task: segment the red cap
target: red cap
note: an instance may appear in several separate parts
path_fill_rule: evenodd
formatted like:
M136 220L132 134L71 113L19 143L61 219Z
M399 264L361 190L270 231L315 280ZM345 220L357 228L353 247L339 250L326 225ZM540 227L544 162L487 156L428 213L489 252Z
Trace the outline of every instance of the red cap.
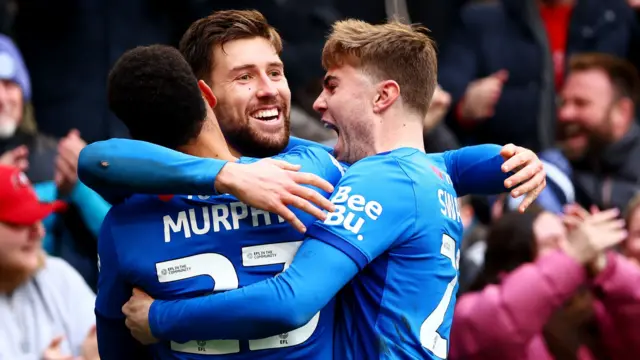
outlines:
M31 225L44 219L52 213L66 209L66 204L61 201L57 201L50 203L44 203L39 201L35 192L26 175L17 168L4 165L0 165L0 222L4 222L19 225Z

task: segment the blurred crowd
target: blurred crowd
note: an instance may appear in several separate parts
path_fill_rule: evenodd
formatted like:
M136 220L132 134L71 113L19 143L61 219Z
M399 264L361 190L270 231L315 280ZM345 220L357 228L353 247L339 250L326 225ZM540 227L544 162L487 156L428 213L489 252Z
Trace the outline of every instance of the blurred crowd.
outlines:
M125 128L106 106L107 71L124 51L139 45L158 43L175 45L191 22L219 9L255 8L263 13L284 39L283 59L292 96L291 134L330 145L336 134L322 127L311 106L322 87L321 49L332 22L349 17L378 24L392 18L428 26L439 48L439 85L424 123L426 151L438 152L481 143L513 143L535 150L544 162L548 185L533 208L524 213L513 212L519 200L505 196L460 198L465 228L458 297L451 337L450 359L640 359L640 129L637 116L640 105L640 0L360 0L338 1L236 0L232 1L100 0L0 0L0 135L0 359L97 359L93 310L98 266L96 236L110 205L76 178L78 154L87 143L127 135ZM626 223L627 239L619 242L609 233L621 222Z

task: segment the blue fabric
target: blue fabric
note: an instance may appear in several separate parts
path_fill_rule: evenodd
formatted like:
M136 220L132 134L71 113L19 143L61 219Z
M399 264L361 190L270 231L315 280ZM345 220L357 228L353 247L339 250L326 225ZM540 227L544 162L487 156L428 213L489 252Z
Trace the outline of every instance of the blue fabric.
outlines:
M358 271L356 264L346 255L334 247L312 239L305 239L289 268L279 276L236 290L228 291L224 293L177 301L154 301L149 316L152 333L160 339L172 339L180 342L195 338L238 339L256 339L287 332L302 326L312 319ZM329 269L332 271L322 271L318 269Z
M304 237L277 215L245 205L230 195L207 196L197 195L176 195L170 198L137 194L114 206L105 219L98 245L100 271L95 313L114 322L125 321L120 307L129 299L133 286L141 288L155 298L170 300L189 298L246 287L263 280L273 278L289 266ZM217 358L227 360L250 359L259 356L264 360L297 359L314 359L323 360L331 357L334 314L332 302L310 323L283 336L242 342L235 339L227 343L217 340L198 341L198 339L211 339L206 332L210 324L204 328L193 325L192 331L206 331L202 335L180 339L193 340L182 344L163 342L152 350L157 358L191 359L197 354L217 354ZM301 170L321 176L334 185L341 179L343 170L331 155L318 147L298 147L274 158L301 165ZM292 207L291 209L307 228L316 220L312 216ZM267 309L254 303L263 312ZM322 196L329 197L328 193L320 192ZM218 339L230 339L226 336Z

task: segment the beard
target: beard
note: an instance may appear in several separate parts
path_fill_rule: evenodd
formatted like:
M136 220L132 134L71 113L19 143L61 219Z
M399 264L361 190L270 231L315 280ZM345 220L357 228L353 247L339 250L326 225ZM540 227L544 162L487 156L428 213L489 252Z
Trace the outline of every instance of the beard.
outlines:
M241 119L235 119L226 115L228 114L223 107L217 107L214 112L219 121L220 127L229 145L243 156L258 158L263 158L278 155L285 149L289 142L290 130L290 114L288 106L282 106L283 126L282 131L276 134L263 134L251 126L253 120L249 119L247 115Z
M18 122L4 114L0 114L0 139L8 139L14 136L18 126Z

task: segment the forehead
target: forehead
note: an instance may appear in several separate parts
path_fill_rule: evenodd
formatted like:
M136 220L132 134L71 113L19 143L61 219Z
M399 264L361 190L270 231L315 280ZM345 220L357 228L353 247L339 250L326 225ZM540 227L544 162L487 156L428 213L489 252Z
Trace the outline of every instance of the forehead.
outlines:
M606 73L599 69L591 69L587 70L584 70L572 72L568 77L563 90L563 94L566 96L594 97L600 97L612 94L613 89L610 81Z
M325 81L330 80L335 80L341 83L350 83L364 85L368 85L372 83L371 79L362 71L360 69L348 64L345 64L340 66L335 66L329 69L328 70L325 76Z
M536 236L543 237L554 235L562 234L565 232L565 228L560 218L552 213L544 212L537 217L534 223L534 231Z
M268 66L275 63L282 64L280 58L275 49L267 39L260 37L253 38L233 40L226 43L222 46L216 46L214 49L214 61L215 67L214 71L218 69L222 71L229 71L235 68L247 66L252 66L259 67Z

